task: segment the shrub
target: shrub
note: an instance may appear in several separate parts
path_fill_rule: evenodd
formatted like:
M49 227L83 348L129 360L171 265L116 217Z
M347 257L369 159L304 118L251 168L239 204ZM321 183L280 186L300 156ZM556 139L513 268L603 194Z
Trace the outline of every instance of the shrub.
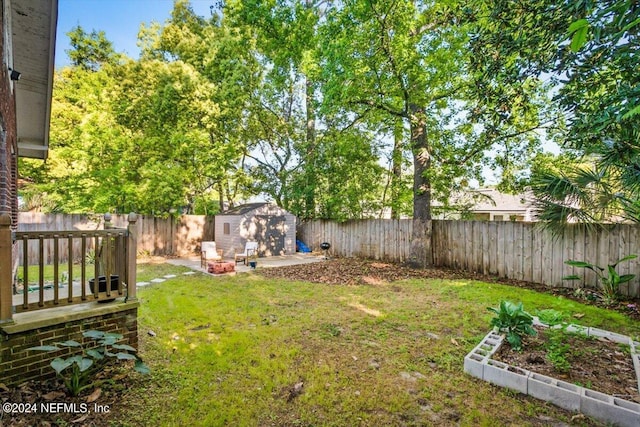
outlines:
M616 270L617 265L622 262L637 258L637 255L632 254L622 258L612 264L607 265L607 269L599 266L582 261L569 260L564 262L568 265L579 268L585 268L594 272L597 276L601 287L605 302L609 303L618 299L619 295L619 286L624 283L631 281L635 276L634 274L619 275ZM577 275L564 276L562 280L581 280L582 278Z
M94 330L83 331L83 337L92 339L85 345L73 340L69 340L52 345L32 347L27 350L54 352L65 348L78 349L82 351L66 358L57 357L49 363L58 376L62 378L69 393L74 396L79 395L83 390L111 380L95 380L96 375L104 369L109 360L122 361L135 360L134 370L143 374L149 373L149 369L135 353L136 349L128 345L116 343L124 337L120 334L110 333Z

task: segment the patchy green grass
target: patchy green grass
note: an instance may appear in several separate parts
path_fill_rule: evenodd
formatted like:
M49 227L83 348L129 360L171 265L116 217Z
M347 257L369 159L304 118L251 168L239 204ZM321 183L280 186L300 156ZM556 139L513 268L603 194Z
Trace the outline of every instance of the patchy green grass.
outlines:
M183 273L191 271L189 268L185 267L172 265L167 263L139 263L136 268L137 278L137 282L147 282L153 279L163 277L167 275L179 275Z
M546 425L555 420L568 422L572 415L549 404L495 387L463 373L463 358L488 331L491 315L486 309L504 299L523 302L526 310L552 308L568 313L585 315L579 322L637 336L640 326L622 315L560 298L509 286L472 281L415 280L370 286L334 286L268 279L252 274L240 274L234 277L212 277L196 273L140 289L139 325L141 354L153 371L150 377L140 377L118 407L118 425L239 425L367 425L456 425L469 426L520 425ZM137 266L144 279L183 272L177 267L159 264ZM588 420L581 420L588 425L598 425Z
M40 271L39 265L29 265L27 269L28 278L30 284L35 284L39 283ZM52 282L55 276L54 271L54 265L43 265L43 277L45 282ZM68 272L68 263L59 264L58 272L58 276L59 280L62 280L62 276ZM19 266L17 273L17 277L19 281L23 281L23 276L24 270L22 266ZM79 274L80 267L74 265L73 267L75 274Z
M181 274L190 270L188 267L176 266L166 263L142 263L137 265L137 282L145 281L171 274ZM29 282L34 284L38 283L40 271L39 265L29 265L28 272ZM45 282L53 282L54 276L54 265L44 265L43 272ZM62 275L68 273L68 263L63 263L59 265L58 271L59 279L62 280ZM94 268L93 264L87 264L87 277L92 278L94 275ZM80 265L73 264L73 269L74 279L80 275ZM23 280L23 267L18 268L18 279Z

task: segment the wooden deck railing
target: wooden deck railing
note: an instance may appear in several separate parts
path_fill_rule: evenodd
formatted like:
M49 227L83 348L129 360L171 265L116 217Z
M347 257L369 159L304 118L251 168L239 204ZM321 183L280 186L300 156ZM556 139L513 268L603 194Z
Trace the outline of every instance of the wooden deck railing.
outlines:
M136 214L129 214L127 229L111 227L110 215L105 215L105 230L42 231L14 232L10 231L10 217L0 216L0 322L11 322L13 313L17 313L95 301L103 301L121 297L131 300L136 300ZM29 265L35 251L37 264Z

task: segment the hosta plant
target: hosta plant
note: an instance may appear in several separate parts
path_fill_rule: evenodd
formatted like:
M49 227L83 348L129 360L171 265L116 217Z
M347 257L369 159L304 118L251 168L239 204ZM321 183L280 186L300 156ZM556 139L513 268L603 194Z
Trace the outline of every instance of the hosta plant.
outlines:
M111 381L110 379L96 380L96 375L104 369L108 361L135 361L134 370L144 374L149 373L149 369L136 354L136 349L128 345L117 343L124 337L120 334L110 333L94 330L83 331L83 337L91 339L84 344L70 340L49 345L33 347L27 350L55 352L68 348L72 349L73 355L66 358L58 357L51 361L50 365L58 376L62 378L69 393L74 396L78 395L84 390L102 383ZM80 351L73 352L74 348Z
M523 309L523 303L515 304L511 302L502 300L498 308L488 307L487 309L497 315L491 321L491 325L496 331L504 333L507 341L513 349L518 351L522 349L522 337L525 335L536 335L536 331L533 327L533 317Z
M619 286L624 283L631 281L635 276L635 274L631 274L619 275L615 268L622 262L637 258L637 255L633 254L622 258L612 264L608 264L606 268L593 264L582 261L569 260L564 263L573 267L589 269L597 275L605 302L612 302L617 300L619 296ZM583 280L580 276L576 275L564 276L562 280Z

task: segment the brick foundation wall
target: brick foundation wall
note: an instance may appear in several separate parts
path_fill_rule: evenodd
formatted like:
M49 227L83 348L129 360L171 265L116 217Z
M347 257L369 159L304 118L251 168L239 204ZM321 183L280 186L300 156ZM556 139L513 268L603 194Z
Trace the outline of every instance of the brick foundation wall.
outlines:
M83 340L82 332L88 330L97 330L122 334L124 339L119 343L127 344L137 349L138 345L137 324L137 304L128 304L123 310L106 313L95 312L90 310L84 313L84 317L69 320L67 315L38 322L37 327L14 331L9 327L4 327L0 333L0 382L8 386L16 385L29 380L54 377L55 373L48 363L56 357L65 357L72 353L72 348L54 352L25 351L29 348L42 345L49 345L71 339L79 342ZM91 338L84 341L91 342Z

